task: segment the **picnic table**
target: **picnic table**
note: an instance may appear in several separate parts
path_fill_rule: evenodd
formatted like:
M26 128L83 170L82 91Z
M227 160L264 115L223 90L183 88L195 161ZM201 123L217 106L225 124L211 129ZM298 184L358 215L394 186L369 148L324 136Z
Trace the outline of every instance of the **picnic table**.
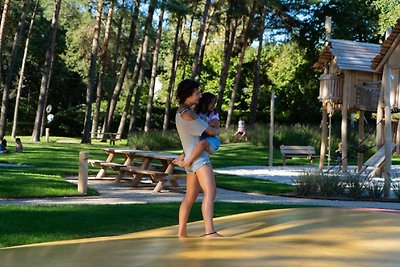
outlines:
M148 151L143 151L135 153L135 157L139 157L142 159L142 163L139 167L133 166L122 167L120 170L125 171L134 175L132 182L132 186L137 186L141 181L145 175L150 176L153 181L157 183L153 191L158 192L169 182L172 186L177 187L178 185L177 180L179 179L186 178L186 172L182 169L178 167L171 162L179 155L173 154L156 152ZM155 160L161 163L160 165L154 163Z
M98 173L97 172L96 178L103 178L109 168L120 171L119 170L119 168L132 165L133 159L134 158L136 153L138 152L142 152L142 150L127 149L117 148L104 148L101 150L107 154L107 158L104 160L99 160L95 159L89 160L89 163L93 166L99 167L101 168ZM122 163L118 163L114 161L117 157L118 156L123 156L124 160L124 162Z
M178 155L173 154L156 152L139 150L106 148L102 150L108 155L105 161L99 160L88 160L93 165L101 168L95 178L102 178L110 167L111 168L119 172L115 179L116 183L120 182L122 178L128 174L132 175L132 186L138 186L139 184L145 176L150 178L154 183L157 183L153 191L158 193L169 182L172 186L176 187L178 186L177 179L181 179L186 177L185 171L172 163L172 162ZM113 160L122 155L124 158L124 163L117 163Z

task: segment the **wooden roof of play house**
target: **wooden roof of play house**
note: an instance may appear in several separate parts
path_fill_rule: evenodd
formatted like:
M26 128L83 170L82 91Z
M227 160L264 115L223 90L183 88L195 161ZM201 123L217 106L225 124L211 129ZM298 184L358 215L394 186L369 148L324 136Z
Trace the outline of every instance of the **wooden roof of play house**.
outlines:
M400 18L399 18L391 33L382 44L380 50L379 54L375 56L375 57L372 61L372 68L380 70L383 66L387 59L390 55L394 48L396 47L400 40L400 34L399 36L400 30Z
M319 56L318 61L314 64L314 68L318 68L323 69L326 63L331 61L332 57L336 57L336 62L339 70L350 70L370 72L377 72L371 66L372 59L379 53L380 49L380 45L378 44L364 43L352 41L335 39L331 39L329 43L321 52Z

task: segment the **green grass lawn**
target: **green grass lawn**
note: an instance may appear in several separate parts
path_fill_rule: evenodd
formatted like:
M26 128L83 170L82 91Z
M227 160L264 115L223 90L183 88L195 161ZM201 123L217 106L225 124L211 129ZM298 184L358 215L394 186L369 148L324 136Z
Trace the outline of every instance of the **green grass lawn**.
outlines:
M0 247L6 247L26 244L83 238L103 236L111 236L174 225L178 224L178 215L179 203L165 203L163 204L113 205L108 205L40 206L0 206ZM215 203L215 217L254 211L289 208L294 206L281 205L234 203ZM197 221L202 219L201 212L200 203L196 203L191 212L189 221Z

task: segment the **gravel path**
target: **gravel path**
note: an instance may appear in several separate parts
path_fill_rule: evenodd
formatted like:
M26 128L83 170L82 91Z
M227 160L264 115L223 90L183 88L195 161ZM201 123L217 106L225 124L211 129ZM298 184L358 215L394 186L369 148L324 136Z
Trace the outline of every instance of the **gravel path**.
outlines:
M179 188L164 190L160 193L153 193L151 185L142 185L138 188L131 188L128 181L124 181L116 185L111 179L106 179L98 180L91 177L88 182L88 186L96 190L101 194L98 196L90 196L35 198L13 199L0 199L0 205L69 205L86 204L90 205L111 204L135 204L154 203L179 202L183 199L184 189L183 183ZM222 189L218 188L217 199L218 202L234 202L279 204L321 206L360 208L368 208L393 209L400 210L400 203L388 202L354 201L327 200L274 196L246 193ZM275 167L255 166L233 167L214 170L219 173L223 173L232 174L261 179L267 179L287 183L291 183L307 168L303 166L279 166ZM73 183L77 182L77 177L67 177L66 179ZM200 196L198 201L202 201Z

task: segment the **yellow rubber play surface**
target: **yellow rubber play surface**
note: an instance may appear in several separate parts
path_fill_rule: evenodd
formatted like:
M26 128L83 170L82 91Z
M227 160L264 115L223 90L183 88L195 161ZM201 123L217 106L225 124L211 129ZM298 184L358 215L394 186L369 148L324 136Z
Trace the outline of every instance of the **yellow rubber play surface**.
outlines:
M65 241L10 248L0 250L1 266L6 267L48 267L83 266L87 267L174 266L190 267L235 266L247 267L258 266L344 266L348 267L361 266L400 266L400 212L362 209L328 208L298 208L290 209L256 212L217 218L215 222L217 228L224 238L212 239L199 238L203 230L202 222L189 224L189 233L194 237L181 239L175 237L177 230L176 226L119 236Z

